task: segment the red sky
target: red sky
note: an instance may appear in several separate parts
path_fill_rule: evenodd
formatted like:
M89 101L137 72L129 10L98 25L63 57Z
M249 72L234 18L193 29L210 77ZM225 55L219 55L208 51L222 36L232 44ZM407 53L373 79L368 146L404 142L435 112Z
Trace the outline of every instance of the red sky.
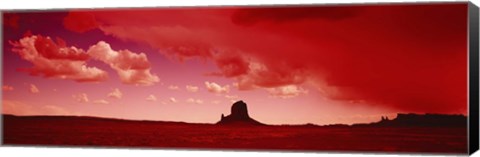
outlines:
M82 115L131 119L140 119L213 123L218 121L222 113L228 114L232 101L243 100L247 103L251 117L268 124L295 124L314 123L319 124L372 122L384 115L393 117L397 112L467 114L467 3L440 4L364 5L271 7L273 6L172 8L42 11L20 11L3 13L3 113L22 115Z

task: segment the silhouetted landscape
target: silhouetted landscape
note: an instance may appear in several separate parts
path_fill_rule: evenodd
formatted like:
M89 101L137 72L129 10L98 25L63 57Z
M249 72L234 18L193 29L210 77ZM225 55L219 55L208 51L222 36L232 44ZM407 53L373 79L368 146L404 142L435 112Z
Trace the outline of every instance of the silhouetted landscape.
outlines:
M25 116L3 115L4 125L4 144L13 145L81 146L158 148L231 149L258 150L320 151L372 151L395 152L408 152L467 153L467 134L466 117L461 115L413 114L398 114L397 118L390 120L386 117L381 117L381 121L368 124L360 124L346 125L340 124L319 126L314 124L296 125L266 125L249 117L247 107L244 102L240 101L233 104L231 114L227 116L222 115L220 121L216 124L200 124L180 122L148 121L140 121L90 117L68 116Z
M469 73L469 13L471 9L469 2L433 4L410 4L326 5L314 4L304 5L226 6L222 7L212 6L155 8L134 8L39 10L9 10L2 13L2 95L3 145L145 148L245 150L320 151L340 152L345 151L403 153L438 153L467 155L469 139L479 134L468 134L467 118L478 117L469 106L471 103Z

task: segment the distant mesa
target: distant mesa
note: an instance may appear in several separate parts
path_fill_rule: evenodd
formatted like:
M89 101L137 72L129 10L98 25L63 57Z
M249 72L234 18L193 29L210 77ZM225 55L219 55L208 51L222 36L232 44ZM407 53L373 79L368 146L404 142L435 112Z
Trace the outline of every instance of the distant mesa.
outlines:
M226 125L234 124L237 125L265 125L251 118L248 113L247 104L241 100L234 103L231 108L231 114L227 116L224 116L224 114L221 115L221 120L215 124Z
M435 114L428 113L426 114L402 113L398 113L396 118L391 120L387 117L382 116L380 121L378 122L367 124L355 124L351 126L364 126L387 127L467 127L467 117L463 115L457 115Z

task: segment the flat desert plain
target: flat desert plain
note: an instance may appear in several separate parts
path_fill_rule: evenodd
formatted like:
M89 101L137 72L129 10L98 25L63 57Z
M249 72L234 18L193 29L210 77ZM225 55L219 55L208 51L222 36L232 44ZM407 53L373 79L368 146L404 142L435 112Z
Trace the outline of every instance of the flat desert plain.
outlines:
M52 117L42 116L20 117L8 115L3 115L3 129L4 144L8 145L53 146L105 147L163 148L190 149L224 149L247 150L277 150L300 151L369 152L431 153L463 154L467 152L467 129L463 127L452 127L448 128L440 127L350 127L294 126L251 126L233 125L197 124L173 122L138 121L96 118L90 117L74 117L60 116Z

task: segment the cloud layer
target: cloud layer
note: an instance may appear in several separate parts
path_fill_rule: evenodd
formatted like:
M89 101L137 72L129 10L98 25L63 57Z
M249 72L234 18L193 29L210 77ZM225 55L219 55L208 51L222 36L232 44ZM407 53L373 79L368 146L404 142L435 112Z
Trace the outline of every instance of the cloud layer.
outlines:
M132 52L128 50L123 50L117 51L113 50L108 43L101 41L95 45L91 46L88 51L88 53L92 58L103 62L109 65L112 69L116 70L119 77L122 82L127 84L146 85L152 85L155 83L159 82L159 77L150 73L151 66L147 58L146 54L142 53L137 54Z
M86 93L81 93L77 95L73 95L73 98L77 101L83 103L85 103L89 102L89 99Z
M148 101L157 101L157 98L153 95L152 94L150 95L145 99Z
M56 43L49 37L44 37L40 35L33 35L24 37L18 41L10 42L13 46L12 51L18 54L23 59L33 64L33 67L23 70L34 76L40 76L48 78L67 79L79 82L101 82L108 79L108 73L105 71L96 67L91 67L87 66L87 60L92 59L97 60L107 64L116 71L122 82L126 84L143 85L152 85L159 82L159 78L150 72L151 68L147 56L143 53L134 53L128 50L124 50L116 51L111 48L109 44L101 40L97 44L93 45L86 51L72 46L67 48L66 42L58 37Z
M218 70L208 74L235 80L239 90L265 89L273 95L282 96L298 96L306 93L306 89L299 87L308 87L310 93L320 93L320 96L340 101L354 101L361 100L368 104L408 112L465 112L467 103L466 54L467 37L466 16L467 6L463 4L446 4L442 5L406 5L321 7L278 8L272 7L191 9L187 8L165 9L147 9L137 10L121 9L101 11L72 11L64 18L64 26L71 31L82 33L95 29L102 32L106 35L126 41L147 45L158 50L167 57L175 60L184 61L193 58L200 58L214 63ZM32 75L81 81L100 81L106 78L105 71L91 66L87 66L82 54L89 52L70 47L62 46L61 42L56 42L57 47L62 47L67 55L45 48L37 51L34 39L28 38L14 43L17 52L24 59L32 63L33 67L25 70ZM142 54L112 50L107 43L98 42L91 50L107 52L88 57L104 62L117 72L123 82L129 84L148 85L159 81L157 76L150 73L146 58ZM128 60L134 60L140 63L133 68L126 68L122 63ZM52 45L47 39L39 43Z
M39 93L40 92L36 85L32 84L30 84L30 92L36 94L34 93Z
M18 41L12 42L13 47L12 51L18 54L23 59L33 64L33 67L22 70L34 76L41 76L47 78L67 79L79 82L97 82L104 81L109 77L105 71L95 67L89 67L86 63L89 57L84 50L73 47L67 47L64 41L58 39L56 44L50 37L45 37L38 35L40 36L28 36L23 38Z
M110 102L106 100L102 99L97 100L93 101L93 103L98 104L109 104Z
M190 92L198 92L199 88L199 87L191 85L186 85L186 90Z
M342 100L366 100L368 104L377 104L389 108L411 112L450 112L465 111L466 101L466 46L466 6L459 4L436 6L424 6L420 5L406 6L401 5L377 7L373 6L329 7L314 7L298 9L253 8L224 10L218 9L207 13L193 10L186 10L186 14L178 14L181 10L177 10L176 14L163 14L163 12L143 12L129 15L135 17L145 14L156 15L142 17L133 22L133 26L125 24L125 20L113 17L105 13L101 15L95 14L96 20L107 23L99 29L115 37L149 44L153 47L164 50L168 47L175 47L165 55L182 58L197 57L211 59L218 67L222 76L237 80L240 89L268 88L280 89L273 94L296 95L305 91L292 87L304 84L311 84L331 99ZM137 38L146 32L151 34L148 40ZM196 23L199 18L198 14L204 15L201 23ZM173 15L178 20L164 21L160 19L171 19Z
M230 91L229 85L222 86L214 82L210 82L206 81L205 84L206 87L208 91L214 93L218 94L227 93Z
M307 94L308 92L308 91L300 87L293 85L287 85L289 86L285 86L273 88L267 89L271 94L272 95L276 97L287 98L289 98L297 96L301 94Z
M107 96L112 98L121 99L123 95L123 94L118 88L114 88L116 89L112 89L114 90L107 95Z

